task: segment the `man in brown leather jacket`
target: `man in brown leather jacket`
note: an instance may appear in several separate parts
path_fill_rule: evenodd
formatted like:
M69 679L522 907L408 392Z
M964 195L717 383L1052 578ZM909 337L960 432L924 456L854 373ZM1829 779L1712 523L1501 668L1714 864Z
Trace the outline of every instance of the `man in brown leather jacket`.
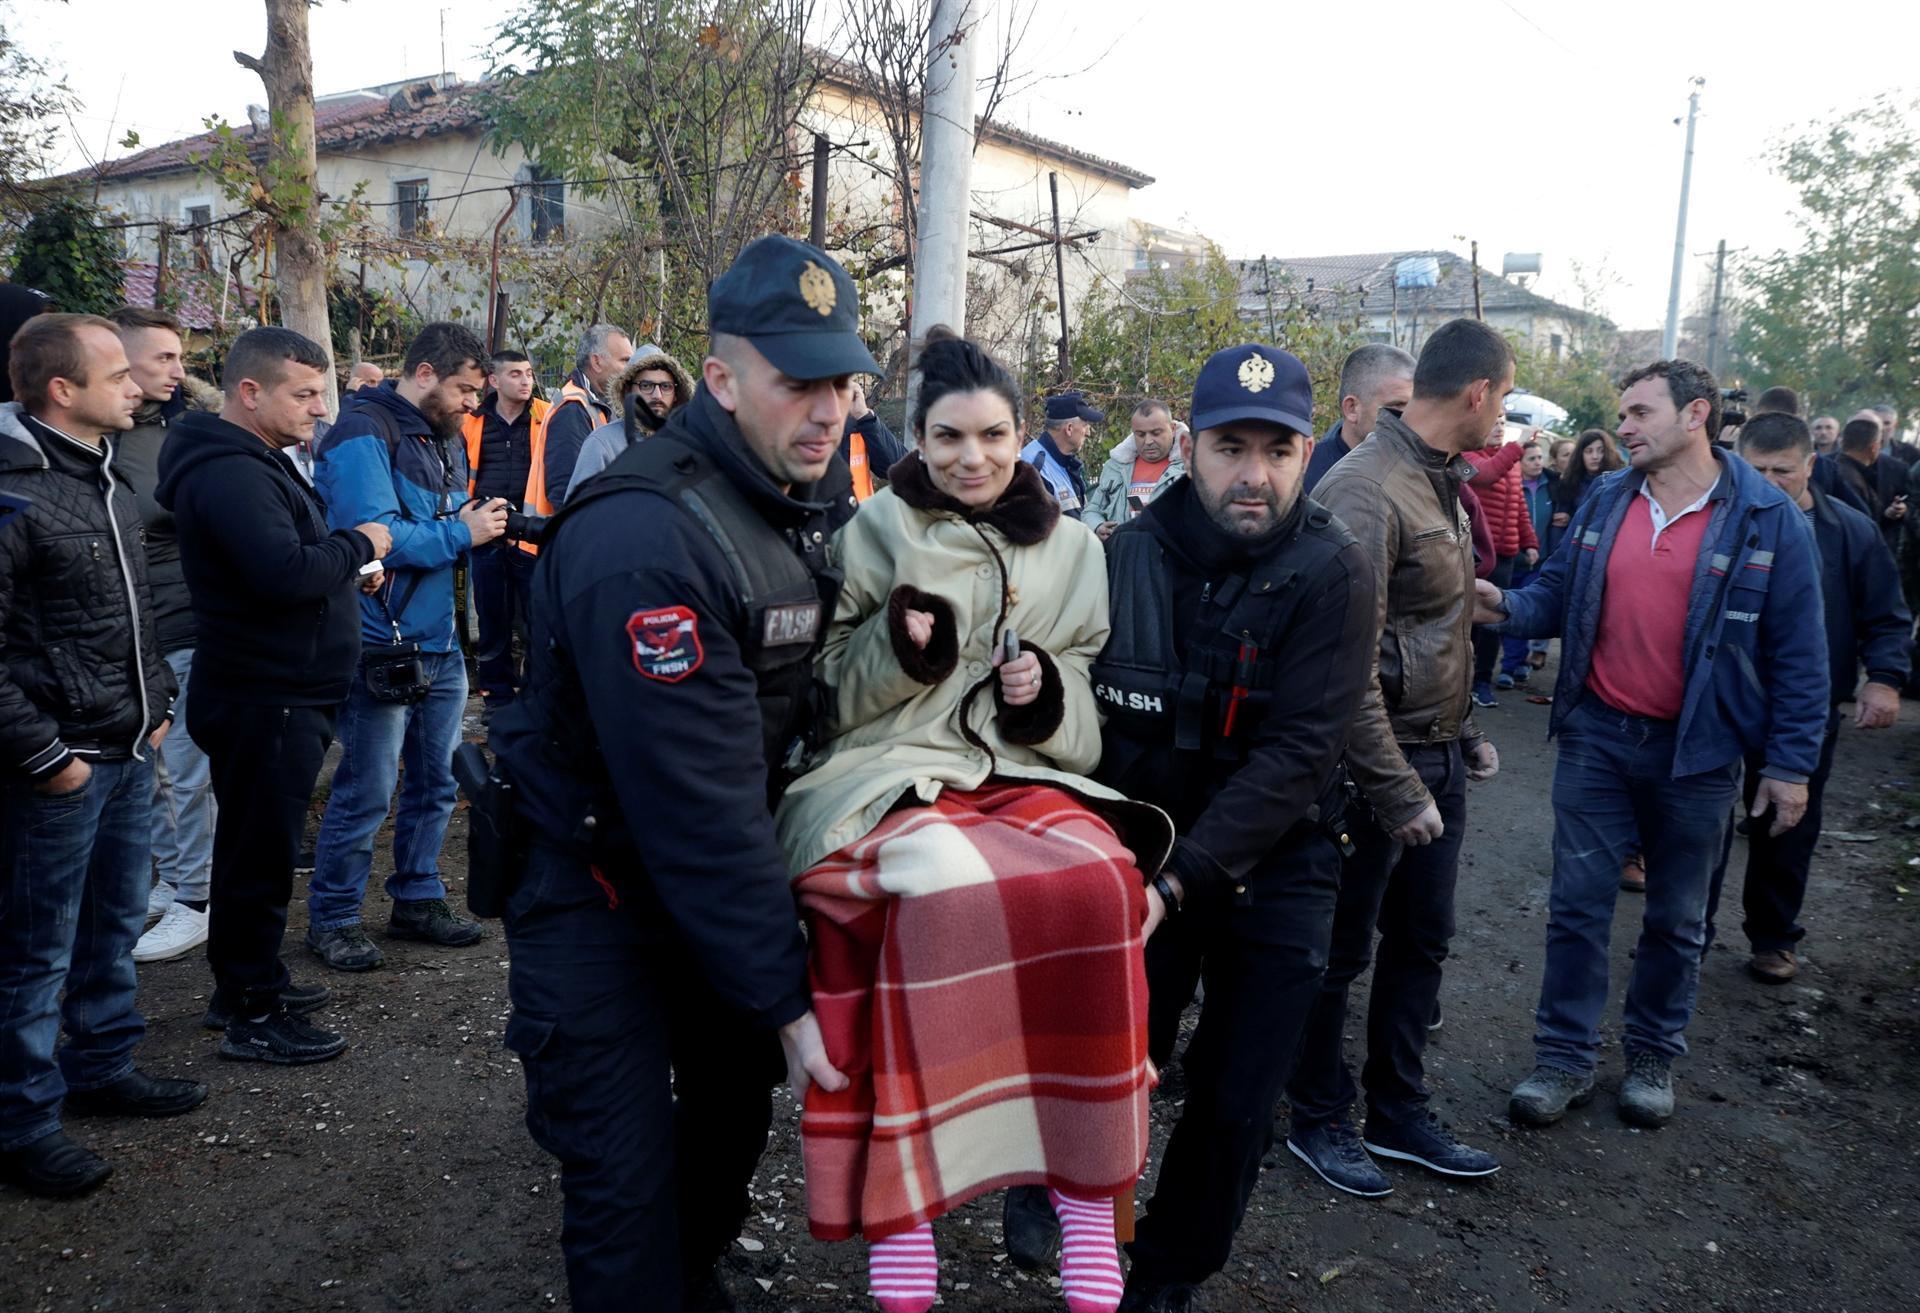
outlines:
M1481 448L1504 418L1504 398L1514 385L1514 356L1501 334L1477 321L1457 318L1434 332L1417 358L1412 401L1401 415L1383 409L1371 435L1319 482L1314 497L1348 526L1372 560L1378 581L1376 673L1349 738L1345 761L1362 797L1349 815L1352 852L1344 864L1327 973L1309 1019L1288 1094L1292 1117L1287 1146L1332 1186L1367 1198L1388 1194L1393 1186L1367 1152L1419 1164L1448 1177L1481 1177L1499 1170L1496 1159L1455 1139L1429 1110L1421 1063L1454 924L1454 893L1464 825L1466 781L1488 779L1498 770L1497 752L1474 725L1469 696L1474 565L1468 516L1460 505L1461 484L1473 471L1460 453ZM1349 1116L1356 1089L1342 1052L1348 987L1368 965L1376 924L1381 937L1367 1027L1365 1139Z

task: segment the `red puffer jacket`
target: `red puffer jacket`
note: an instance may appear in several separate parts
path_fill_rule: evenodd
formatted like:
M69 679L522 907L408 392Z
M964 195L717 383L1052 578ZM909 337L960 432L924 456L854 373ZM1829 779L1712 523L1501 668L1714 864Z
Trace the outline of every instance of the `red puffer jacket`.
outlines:
M1538 542L1526 507L1523 483L1518 467L1524 452L1523 443L1511 442L1494 448L1464 453L1477 470L1470 485L1480 500L1486 523L1498 557L1512 557L1527 549L1538 549Z

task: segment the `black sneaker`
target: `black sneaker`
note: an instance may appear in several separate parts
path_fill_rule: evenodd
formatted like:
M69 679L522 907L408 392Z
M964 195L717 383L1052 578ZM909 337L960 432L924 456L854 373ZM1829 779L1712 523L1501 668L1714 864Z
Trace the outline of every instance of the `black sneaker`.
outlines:
M1376 1115L1368 1119L1363 1145L1370 1152L1387 1157L1413 1162L1444 1176L1472 1178L1491 1175L1500 1170L1500 1163L1490 1154L1464 1144L1430 1111L1425 1111L1418 1119L1408 1123L1391 1123Z
M1430 1033L1442 1029L1444 1021L1440 1002L1436 999L1427 1028Z
M135 1070L110 1085L86 1091L69 1091L64 1098L64 1113L69 1116L130 1116L161 1118L182 1115L200 1106L208 1096L208 1086L191 1080L155 1077Z
M1357 1133L1345 1120L1337 1118L1322 1125L1292 1127L1286 1141L1287 1148L1310 1167L1328 1184L1347 1193L1366 1198L1382 1197L1392 1192L1392 1183L1367 1154Z
M1129 1276L1117 1313L1201 1313L1196 1286L1184 1283L1162 1283Z
M293 869L295 875L311 875L315 869L316 861L316 854L314 848L305 848L297 855Z
M446 947L463 947L478 942L485 937L484 927L478 922L460 918L453 913L444 899L425 899L421 900L395 900L386 932L389 937L423 941Z
M314 1027L284 1007L257 1021L238 1016L229 1023L218 1051L221 1058L243 1061L262 1061L279 1065L300 1065L325 1061L337 1057L347 1046L343 1036Z
M296 1015L304 1016L324 1006L330 999L331 991L327 986L320 984L303 985L291 983L278 996L277 1005ZM203 1027L212 1030L224 1030L232 1020L233 1004L217 988L202 1020Z
M87 1149L68 1139L62 1132L56 1130L17 1149L0 1153L0 1180L45 1198L71 1198L88 1192L100 1185L112 1174L112 1166Z
M1003 1235L1011 1261L1017 1268L1032 1272L1047 1270L1052 1266L1060 1238L1060 1225L1045 1188L1041 1186L1023 1185L1007 1189L1003 1210Z
M359 972L375 969L384 963L384 955L357 924L322 931L308 930L305 943L327 966L340 971Z

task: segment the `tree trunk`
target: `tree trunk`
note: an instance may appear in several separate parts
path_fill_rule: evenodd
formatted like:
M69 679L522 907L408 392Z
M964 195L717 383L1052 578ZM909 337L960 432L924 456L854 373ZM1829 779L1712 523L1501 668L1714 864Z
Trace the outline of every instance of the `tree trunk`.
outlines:
M257 73L265 85L271 122L267 174L280 178L294 196L276 197L274 244L281 324L317 342L332 359L327 293L327 257L318 236L320 195L318 186L308 0L265 0L268 24L267 46L260 59L235 51L235 61ZM337 385L331 364L327 370L328 413L337 411Z

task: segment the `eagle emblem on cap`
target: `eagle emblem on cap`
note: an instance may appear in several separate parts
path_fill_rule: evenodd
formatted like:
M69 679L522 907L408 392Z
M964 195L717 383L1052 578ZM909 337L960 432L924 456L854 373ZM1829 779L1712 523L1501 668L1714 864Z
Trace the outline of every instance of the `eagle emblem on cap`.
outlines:
M1250 392L1257 393L1263 391L1273 383L1275 376L1274 366L1261 355L1255 353L1249 355L1239 368L1238 379L1242 386Z
M823 317L829 316L837 304L837 290L830 274L809 259L799 277L799 290L806 304Z

